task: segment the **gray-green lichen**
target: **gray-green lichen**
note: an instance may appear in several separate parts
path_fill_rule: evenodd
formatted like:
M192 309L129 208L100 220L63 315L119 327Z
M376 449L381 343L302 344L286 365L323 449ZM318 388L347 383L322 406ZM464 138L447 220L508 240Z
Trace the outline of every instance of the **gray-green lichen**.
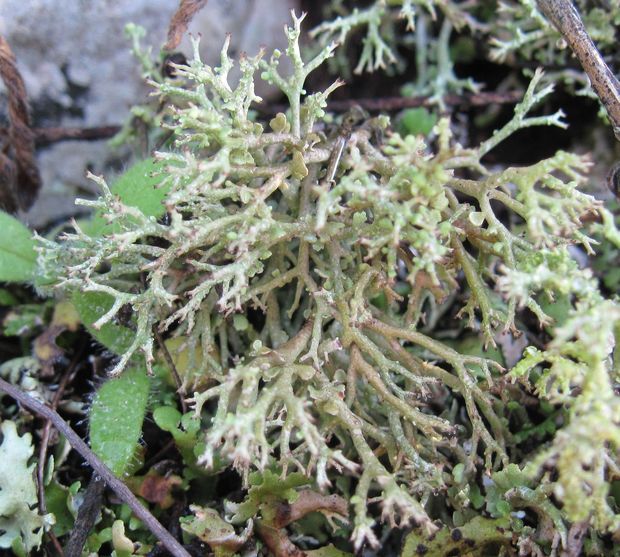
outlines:
M593 252L592 232L603 232L618 245L618 233L602 204L581 190L590 163L586 157L559 151L550 158L520 168L487 168L481 159L514 131L533 125L562 125L561 114L529 116L530 109L551 91L538 71L509 123L476 147L463 147L454 139L449 120L440 119L429 138L393 133L386 117L369 118L352 128L344 146L342 129L324 128L326 99L339 82L320 92L305 91L306 77L333 54L335 43L304 61L299 46L302 19L293 15L286 52L240 58L241 80L233 86L227 78L233 64L224 45L219 68L207 67L197 57L177 70L177 79L155 81L156 93L170 106L165 124L174 134L174 146L157 154L167 219L158 219L120 201L100 177L101 198L80 203L100 211L115 227L94 236L78 226L57 241L41 241L40 272L55 282L46 291L70 293L77 290L109 295L111 307L93 327L116 321L122 308L133 308L135 337L110 373L119 374L142 351L148 367L155 359L153 328L170 337L189 361L185 382L196 414L205 418L203 466L229 461L246 479L250 471L271 468L315 477L317 488L345 496L353 509L352 537L355 547L380 544L369 503L380 501L383 519L391 526L416 523L426 536L437 530L431 504L441 493L446 509L471 519L478 473L500 486L508 465L516 469L501 494L511 493L507 510L487 491L486 505L492 518L526 507L547 510L562 522L588 520L600 532L618 529L618 514L606 501L611 476L617 477L619 451L617 377L611 358L620 319L617 303L603 298L593 277L571 259L573 245ZM497 361L460 352L441 340L435 326L450 307L490 346L502 331L518 334L527 307L543 326L553 322L542 302L560 294L572 300L571 314L546 350L528 348L524 359L508 375ZM528 454L515 434L517 380L541 400L568 405L568 420L538 455ZM252 116L256 73L285 93L290 109L262 125ZM278 66L282 55L291 59L292 73L283 76ZM342 475L357 478L350 492L336 479ZM561 513L546 496L552 491L563 505ZM512 525L516 533L529 532L523 523ZM412 12L415 2L403 2L403 9ZM371 65L388 55L375 53ZM546 471L557 466L557 477Z

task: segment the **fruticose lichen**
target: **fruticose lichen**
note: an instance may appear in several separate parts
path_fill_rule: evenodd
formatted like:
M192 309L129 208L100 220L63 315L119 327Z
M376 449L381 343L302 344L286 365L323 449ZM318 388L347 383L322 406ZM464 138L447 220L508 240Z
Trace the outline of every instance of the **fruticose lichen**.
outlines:
M171 147L156 154L166 215L159 219L119 200L100 177L101 198L79 203L95 209L114 226L94 235L79 225L57 241L41 240L40 270L54 286L40 287L46 292L94 292L109 296L109 308L93 326L120 321L120 310L132 309L133 340L110 372L118 375L142 353L149 368L156 358L154 329L174 341L173 357L185 357L184 389L190 393L194 414L202 418L205 447L197 462L205 467L231 465L246 479L253 470L274 470L284 478L296 471L314 479L316 489L343 496L353 508L351 537L356 548L381 543L371 505L380 501L382 518L389 526L415 524L424 537L438 529L435 519L465 524L485 505L489 517L504 517L516 534L535 539L516 513L518 509L533 508L541 523L551 519L563 533L571 521L587 520L597 532L618 530L618 513L607 499L611 479L617 478L620 410L611 355L620 320L619 305L603 297L590 273L577 265L570 253L575 245L592 254L595 244L586 227L619 243L613 220L600 201L581 191L590 164L587 157L560 151L547 159L520 168L487 168L481 159L514 131L533 125L563 125L561 113L530 117L529 110L551 91L536 72L511 121L478 146L465 148L454 139L449 119L441 118L428 138L391 132L388 117L343 118L342 126L330 125L325 113L326 99L340 82L313 94L305 90L306 77L333 54L335 43L304 61L299 46L302 18L294 16L285 53L241 57L239 82L232 84L228 77L233 64L224 45L219 68L202 64L195 41L193 61L176 69L176 78L155 82L156 92L170 108L163 124L174 133ZM499 360L461 352L438 334L440 322L461 329L466 323L485 346L493 346L501 333L520 334L525 316L549 327L548 300L561 294L570 300L570 311L546 351L528 347L524 359L508 374ZM528 399L569 408L540 453L522 429L534 426L518 401ZM284 92L290 108L263 125L254 115L256 74ZM287 55L293 70L284 76L278 64ZM366 61L375 66L385 53Z

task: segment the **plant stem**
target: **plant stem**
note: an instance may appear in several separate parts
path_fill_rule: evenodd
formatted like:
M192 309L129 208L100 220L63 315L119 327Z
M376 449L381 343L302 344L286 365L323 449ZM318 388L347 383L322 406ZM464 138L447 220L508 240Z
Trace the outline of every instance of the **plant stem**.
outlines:
M134 513L168 550L175 557L192 557L182 546L140 502L124 483L116 477L113 473L93 452L87 445L57 412L6 381L0 377L0 389L16 400L23 406L52 422L56 429L64 435L70 444L89 464L94 470L116 494L119 498L129 506Z

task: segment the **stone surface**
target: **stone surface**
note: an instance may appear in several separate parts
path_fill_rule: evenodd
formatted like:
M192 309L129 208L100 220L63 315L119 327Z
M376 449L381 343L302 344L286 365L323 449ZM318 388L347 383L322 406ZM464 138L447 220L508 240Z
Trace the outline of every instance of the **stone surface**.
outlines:
M123 123L127 118L131 106L144 100L150 89L140 79L139 65L129 51L130 45L124 34L124 26L131 21L147 29L145 41L156 52L165 41L168 23L178 4L176 0L0 0L0 31L14 50L32 103L36 126L97 126ZM188 31L201 36L201 55L208 63L217 63L222 42L227 32L231 32L231 55L236 56L243 51L253 54L264 44L268 49L284 47L283 25L290 21L290 9L296 8L297 0L209 0L207 7L197 14ZM75 212L73 200L76 194L87 195L92 192L92 186L85 178L86 169L107 175L111 165L119 167L127 153L112 150L105 141L93 142L65 142L40 150L38 154L44 185L40 198L24 219L33 225L40 226ZM190 55L190 42L186 36L179 50ZM263 87L258 93L269 98L270 92ZM4 102L0 106L0 118L4 117L6 110Z

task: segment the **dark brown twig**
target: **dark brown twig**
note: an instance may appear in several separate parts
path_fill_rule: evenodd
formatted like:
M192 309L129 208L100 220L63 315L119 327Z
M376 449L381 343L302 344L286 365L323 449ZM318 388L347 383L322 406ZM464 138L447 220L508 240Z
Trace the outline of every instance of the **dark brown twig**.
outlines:
M32 206L41 186L41 180L35 158L33 137L31 129L30 115L26 92L23 80L17 68L15 56L6 40L0 35L0 77L4 83L7 91L9 128L8 136L9 140L9 148L12 156L7 155L5 147L0 155L0 205L4 206L6 210L13 212L18 208L26 210Z
M171 20L168 31L167 41L164 47L165 50L172 51L178 47L188 26L195 14L207 4L207 0L181 0L178 8Z
M0 377L0 389L19 402L22 406L51 421L58 431L64 435L70 444L89 464L94 470L116 494L119 498L129 506L133 512L168 550L175 557L190 557L190 555L183 547L140 502L124 483L117 478L112 472L91 450L87 445L63 419L60 415L46 405L38 401Z
M620 200L620 163L616 163L610 170L607 176L607 183L608 187L613 194Z
M101 507L105 485L105 481L94 473L85 491L82 504L80 505L75 522L65 549L65 557L81 557L86 540L96 521Z
M537 5L551 23L556 27L568 44L588 76L592 87L607 111L616 138L620 141L620 83L606 63L589 35L575 6L571 0L537 0Z
M388 97L336 100L328 101L327 110L338 112L348 111L356 104L365 110L373 112L390 112L409 108L435 106L431 97L425 96L418 97ZM476 106L485 106L491 104L513 104L519 102L523 96L523 91L516 90L503 93L490 92L472 93L460 95L446 95L442 100L446 105L463 107ZM284 105L259 105L254 108L264 114L274 114L287 110Z
M45 466L47 458L47 453L52 424L51 420L46 420L41 437L37 467L38 497L39 495L39 510L42 515L47 513L45 497L44 480ZM51 409L56 410L60 401L69 382L71 380L82 357L83 350L80 350L75 356L67 368L60 381L58 387L51 403Z
M47 454L52 425L51 420L46 420L41 437L41 441L39 449L39 455L37 465L37 475L38 505L40 514L44 516L47 512L44 479ZM61 379L51 404L52 408L56 409L70 380L71 380L82 357L83 350L80 350L75 356L67 368ZM58 554L62 557L64 554L61 546L57 538L53 532L49 531L47 534L55 548Z
M409 108L434 106L436 104L431 97L386 97L382 98L355 99L344 101L332 101L328 103L328 110L341 111L350 109L352 105L356 104L369 111L385 112L396 111ZM517 90L503 93L491 92L472 93L459 95L447 95L441 99L446 105L463 107L476 106L486 106L490 104L512 104L520 101L524 95L523 91Z
M161 350L175 382L176 387L176 391L179 397L182 411L183 414L187 413L188 409L185 399L185 393L183 388L182 381L179 375L174 362L157 327L153 327L153 331L157 342Z
M88 141L94 141L112 138L121 130L121 126L110 125L108 126L88 127L84 128L74 127L60 127L38 128L33 128L34 141L37 146L44 146L61 141L73 140Z

